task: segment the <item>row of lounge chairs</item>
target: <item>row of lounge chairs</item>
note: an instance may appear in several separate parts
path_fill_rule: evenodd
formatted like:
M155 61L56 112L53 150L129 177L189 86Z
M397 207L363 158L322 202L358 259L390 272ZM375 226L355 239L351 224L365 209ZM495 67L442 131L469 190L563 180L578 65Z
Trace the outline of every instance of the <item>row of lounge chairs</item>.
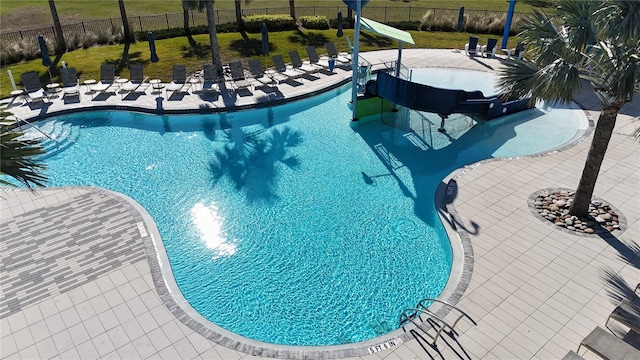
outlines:
M220 78L211 64L204 64L202 73L189 76L185 65L174 65L172 71L172 82L161 86L158 79L153 85L149 81L149 77L144 75L144 66L139 64L133 64L129 66L130 79L122 79L116 76L114 64L102 64L100 70L100 80L91 86L92 100L103 94L114 94L119 92L123 98L131 94L144 94L152 85L155 90L165 89L167 97L177 94L188 94L193 85L202 84L202 92L215 92L220 90L220 82L231 83L236 90L247 89L271 85L292 79L298 79L307 74L313 74L321 71L332 70L336 66L340 66L350 62L349 57L337 53L334 43L329 42L325 44L327 55L322 57L318 56L316 48L312 46L306 48L308 60L303 62L298 51L290 51L288 54L292 65L287 65L282 55L272 55L274 68L265 70L260 60L254 59L248 61L249 68L247 77L241 61L236 61L228 64L228 78ZM36 71L22 74L24 89L23 96L31 101L41 101L48 100L48 93L43 87ZM62 82L62 98L80 97L80 83L76 69L62 67L60 71Z
M465 46L465 54L469 56L475 55L479 55L482 57L496 57L497 44L498 40L494 38L489 38L486 45L479 45L479 37L470 37L468 42ZM524 43L520 42L513 48L509 48L501 49L502 52L506 54L510 58L514 57L520 59L521 59L525 49Z

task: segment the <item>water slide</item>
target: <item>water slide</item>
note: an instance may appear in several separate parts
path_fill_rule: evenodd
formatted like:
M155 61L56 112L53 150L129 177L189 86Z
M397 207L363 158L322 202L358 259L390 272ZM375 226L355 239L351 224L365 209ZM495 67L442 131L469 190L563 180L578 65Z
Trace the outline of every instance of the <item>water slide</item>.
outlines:
M487 97L480 91L470 91L438 88L401 79L384 72L379 72L376 80L370 80L366 85L366 95L379 97L405 107L415 110L436 113L444 120L453 113L458 113L476 116L485 120L490 120L502 116L532 108L529 98L503 102L498 95ZM444 132L442 124L440 130Z

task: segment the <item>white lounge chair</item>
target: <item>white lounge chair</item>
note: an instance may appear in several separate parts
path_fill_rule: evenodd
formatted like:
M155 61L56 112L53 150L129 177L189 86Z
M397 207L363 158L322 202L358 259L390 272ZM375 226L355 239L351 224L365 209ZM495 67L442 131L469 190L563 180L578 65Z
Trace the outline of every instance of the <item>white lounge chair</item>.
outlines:
M465 54L469 56L475 55L479 54L481 50L478 42L480 38L474 37L470 37L468 42L465 46Z
M248 61L249 66L249 70L252 76L253 80L261 84L261 86L267 86L275 83L277 85L280 80L286 80L286 78L279 75L274 72L268 75L265 72L262 67L261 60L253 59Z
M274 66L277 72L278 73L287 77L288 78L295 79L300 77L306 73L302 71L291 68L287 68L284 62L283 56L279 54L272 56L273 63L274 61Z
M77 73L75 68L71 67L66 68L61 68L60 73L63 85L62 91L63 93L63 100L68 96L77 97L80 99L80 87Z
M305 64L303 63L297 50L293 50L295 51L290 51L289 54L291 61L293 69L296 69L304 71L306 73L315 73L321 70L322 68L321 66L317 65L309 64Z
M172 92L172 95L176 93L183 94L188 92L191 85L187 80L186 69L186 65L173 65L173 78L172 82L168 84L165 90L168 98L169 96L169 92Z
M30 72L24 73L21 76L22 81L26 98L31 102L41 102L45 100L45 99L49 100L46 92L43 88L37 73L35 72Z
M229 67L234 86L238 89L247 89L252 86L250 82L246 79L244 73L244 69L240 61L237 61L229 63Z
M116 93L117 89L115 70L115 66L112 64L102 64L100 70L101 78L99 82L92 87L92 89L95 93L93 99L95 99L98 95L103 94Z
M146 93L146 91L150 85L147 81L149 80L149 76L144 76L144 66L140 64L134 64L129 66L130 72L130 81L124 84L121 88L121 93L123 99L131 93Z
M481 56L483 57L487 57L492 56L490 57L495 57L495 55L497 47L497 42L498 40L494 38L489 38L487 44L482 46L481 47Z

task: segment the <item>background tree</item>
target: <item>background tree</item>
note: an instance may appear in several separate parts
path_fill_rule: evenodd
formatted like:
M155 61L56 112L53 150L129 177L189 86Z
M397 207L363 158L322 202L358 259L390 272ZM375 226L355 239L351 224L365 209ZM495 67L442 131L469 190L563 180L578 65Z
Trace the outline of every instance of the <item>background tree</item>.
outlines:
M190 24L189 26L190 18L190 11L195 10L202 12L204 9L204 3L199 0L182 0L183 16L183 23L185 34L189 43L192 48L195 48L197 45L194 39L190 30Z
M223 71L219 51L219 45L217 37L216 25L214 9L214 0L201 0L204 4L206 10L211 52L212 54L212 62L216 70L217 75L222 77Z
M130 28L128 20L124 3L124 0L118 0L118 3L123 25L123 36L125 45L124 48L122 59L121 67L124 67L128 62L128 51L131 45L135 40L132 32Z
M54 1L55 0L49 0L48 2L53 19L55 35L56 37L56 45L55 50L56 54L63 54L66 50L66 40L65 42L63 31Z
M295 12L295 1L293 0L289 0L290 15L294 20L296 19Z
M551 17L537 11L525 18L521 38L527 45L526 61L515 61L503 70L499 85L513 95L521 97L531 95L533 101L545 101L567 103L571 101L575 92L580 88L582 80L590 81L601 105L601 109L583 171L570 210L570 214L581 217L588 215L588 210L601 166L613 131L618 113L624 104L631 100L640 83L640 2L632 0L582 1L563 0L558 2L557 12Z

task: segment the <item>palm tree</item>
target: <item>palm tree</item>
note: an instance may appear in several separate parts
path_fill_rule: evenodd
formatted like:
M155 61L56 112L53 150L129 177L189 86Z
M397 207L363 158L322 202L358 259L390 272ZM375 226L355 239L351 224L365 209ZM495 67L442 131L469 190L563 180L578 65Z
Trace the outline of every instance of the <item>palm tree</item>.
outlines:
M122 20L123 28L124 45L123 54L120 67L121 66L123 69L128 62L128 53L130 46L135 40L135 39L129 25L128 19L126 13L125 5L123 0L118 0L119 8Z
M552 17L537 11L525 19L520 37L528 46L527 61L515 61L502 71L499 83L501 87L516 96L531 96L533 101L546 101L568 103L581 85L581 79L591 83L600 102L602 111L599 116L584 168L570 210L571 215L582 217L587 215L596 182L615 124L618 112L625 103L631 100L640 83L640 2L632 0L579 1L563 0L558 2L557 12Z
M197 45L191 33L189 23L190 18L189 13L190 15L190 10L196 10L200 12L204 10L204 3L199 0L182 0L183 16L183 24L186 36L189 43L191 47L196 47Z
M289 0L289 4L290 12L291 17L295 20L296 19L295 12L295 1L293 0Z
M216 24L214 10L213 6L214 4L214 0L201 0L204 4L206 10L208 27L210 40L210 45L212 56L212 62L216 69L216 73L222 77L223 71L219 51L219 46L217 38Z
M240 32L243 33L245 32L244 25L242 18L241 0L235 0L235 10L236 22L238 26Z
M46 169L46 165L33 157L45 153L44 149L40 145L40 139L26 139L22 138L23 132L16 128L10 127L6 125L0 125L0 174L4 175L8 175L32 190L32 185L39 186L43 186L48 178L41 172ZM0 178L0 184L11 186L15 186L15 184ZM4 120L6 114L4 112L1 117Z
M56 39L56 54L63 54L66 50L66 44L63 32L60 21L54 1L55 0L48 0L49 4L50 10L52 14L53 20Z

